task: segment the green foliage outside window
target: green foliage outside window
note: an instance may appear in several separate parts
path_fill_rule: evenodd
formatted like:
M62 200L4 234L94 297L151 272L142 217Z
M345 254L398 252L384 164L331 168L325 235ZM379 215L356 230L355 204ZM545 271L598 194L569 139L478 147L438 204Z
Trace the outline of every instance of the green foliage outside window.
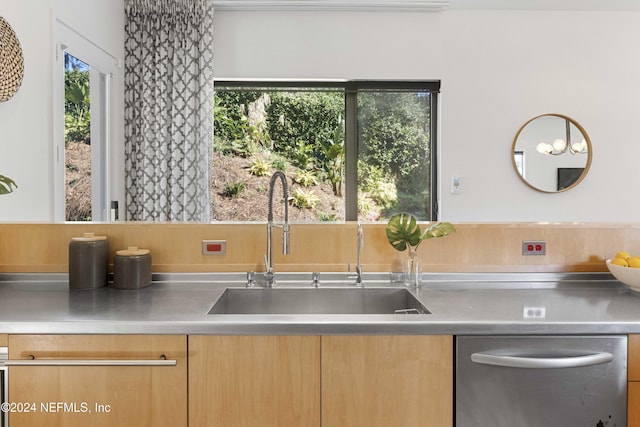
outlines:
M82 71L74 70L72 71L65 71L65 143L70 142L79 142L90 143L90 92L89 71Z
M264 176L269 174L272 164L260 157L255 157L250 165L249 170L252 175L259 176Z
M335 195L340 198L343 194L345 125L345 94L339 91L287 90L260 91L218 90L215 95L214 112L214 149L224 155L248 157L260 156L290 164L301 171L295 173L294 182L305 187L323 182L329 183ZM392 91L366 91L358 95L358 207L361 214L380 212L383 217L389 217L401 210L414 213L420 219L429 219L430 205L430 97L428 93ZM297 193L297 205L314 205L301 200L312 199L310 190ZM263 123L250 116L250 111L257 111L256 102L263 108Z
M429 194L424 191L430 187L430 168L423 167L430 164L430 136L427 126L430 121L428 103L430 97L412 92L402 93L373 92L359 97L359 127L362 131L360 137L363 142L359 155L359 174L363 164L378 168L362 174L367 177L359 180L373 197L376 192L388 194L385 207L390 208L394 206L390 192L382 188L389 179L394 179L397 192L397 200L404 210L416 213L428 211ZM371 186L377 181L381 183L378 189L371 191ZM429 219L420 214L419 219ZM372 180L374 175L382 175ZM394 213L392 208L388 214Z
M271 102L267 110L268 114L267 120L269 133L272 140L274 150L292 160L296 166L303 168L320 167L329 160L325 147L330 141L338 143L334 138L339 118L344 116L344 94L337 92L272 92L271 97ZM298 151L302 147L302 152Z

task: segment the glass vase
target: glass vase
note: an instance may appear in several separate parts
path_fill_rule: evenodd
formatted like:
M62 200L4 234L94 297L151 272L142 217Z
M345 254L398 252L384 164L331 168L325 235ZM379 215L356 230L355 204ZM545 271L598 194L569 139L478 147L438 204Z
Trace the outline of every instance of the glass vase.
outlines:
M419 287L421 285L422 275L422 267L420 258L417 255L415 249L410 249L408 258L406 261L404 271L404 282L405 286L413 288Z

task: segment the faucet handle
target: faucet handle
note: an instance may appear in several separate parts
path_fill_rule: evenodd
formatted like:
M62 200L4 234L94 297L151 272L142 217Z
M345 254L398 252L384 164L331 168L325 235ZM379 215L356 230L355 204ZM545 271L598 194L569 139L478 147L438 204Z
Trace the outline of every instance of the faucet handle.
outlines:
M247 281L245 285L246 288L254 287L256 283L255 280L255 272L251 271L247 272Z
M282 240L283 238L283 254L285 255L289 255L290 253L290 226L288 223L284 223L282 227L283 229Z
M320 284L320 273L318 272L312 272L312 286L318 288Z

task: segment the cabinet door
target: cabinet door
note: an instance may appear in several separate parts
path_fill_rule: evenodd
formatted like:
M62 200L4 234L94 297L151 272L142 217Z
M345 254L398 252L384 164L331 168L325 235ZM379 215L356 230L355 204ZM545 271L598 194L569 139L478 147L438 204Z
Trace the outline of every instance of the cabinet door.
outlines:
M36 361L47 359L86 360L107 360L137 359L158 360L164 358L178 362L173 366L9 366L9 400L16 408L9 415L9 422L12 427L42 426L53 427L161 426L174 427L187 425L187 391L186 336L92 335L10 335L9 340L9 360L30 359L34 357Z
M627 373L629 382L628 383L627 397L628 401L628 427L640 427L640 335L634 334L628 336L628 371Z
M628 381L640 381L640 334L633 334L628 336Z
M629 382L628 385L628 427L640 427L640 382Z
M316 336L189 336L189 411L190 427L218 427L320 427L320 338Z
M431 427L451 427L453 423L453 346L452 336L322 336L322 427L426 426Z

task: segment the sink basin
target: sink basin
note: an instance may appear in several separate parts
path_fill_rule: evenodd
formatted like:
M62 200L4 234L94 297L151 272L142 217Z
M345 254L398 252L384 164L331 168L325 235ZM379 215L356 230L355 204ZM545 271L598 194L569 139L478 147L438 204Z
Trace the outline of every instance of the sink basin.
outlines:
M410 292L403 288L227 288L213 305L208 314L358 314L430 314L429 310Z

